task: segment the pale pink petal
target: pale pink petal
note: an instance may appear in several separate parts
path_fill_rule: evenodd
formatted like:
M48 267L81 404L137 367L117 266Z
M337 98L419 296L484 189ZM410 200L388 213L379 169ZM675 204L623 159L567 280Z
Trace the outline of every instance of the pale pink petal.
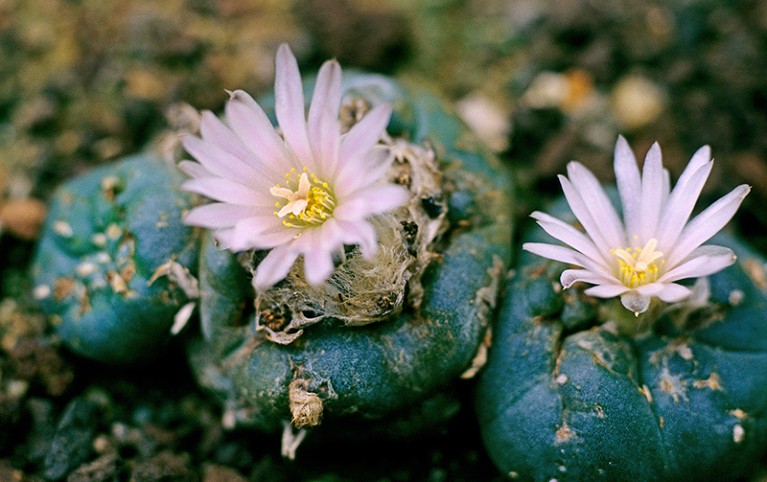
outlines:
M657 282L651 283L639 286L634 290L639 294L643 296L655 296L662 291L663 291L665 284Z
M233 131L248 150L268 171L263 174L282 176L292 167L301 168L287 148L262 108L250 95L243 91L238 90L233 93L225 108L226 117Z
M373 226L368 222L361 221L357 222L339 221L339 227L341 231L343 243L349 245L358 245L363 256L367 261L372 261L377 250L377 235Z
M571 248L543 243L523 243L523 249L542 257L564 263L578 266L605 277L612 280L612 275L599 264Z
M689 218L696 202L713 166L713 162L708 162L695 171L691 173L688 166L670 196L666 209L663 214L656 239L661 250L669 248L675 243Z
M531 215L546 232L556 239L570 246L596 262L600 263L607 269L611 260L604 257L609 253L603 253L599 251L591 240L582 233L570 225L554 217L539 211L535 211Z
M341 97L341 69L339 63L333 60L324 63L319 72L313 93L307 123L309 138L316 159L319 159L318 167L321 178L328 178L334 174L339 153L340 137L340 124L338 119Z
M183 173L192 178L198 178L211 177L214 175L203 166L197 162L192 161L188 160L183 160L179 162L178 167Z
M201 116L200 129L200 136L204 141L212 144L231 155L258 172L263 176L269 173L265 168L259 157L250 151L236 134L216 116L211 111L204 111ZM273 127L269 123L269 129L273 131ZM232 103L231 98L228 103Z
M249 206L243 206L224 203L212 203L193 208L184 218L184 223L191 225L214 229L234 226L241 219L254 215L255 213L253 208Z
M253 284L256 291L261 291L269 288L286 277L297 258L299 253L292 249L290 245L282 245L270 251L257 267L254 273Z
M337 176L345 166L353 166L370 151L373 147L380 139L388 124L392 112L392 108L390 104L380 104L367 113L360 121L353 125L349 131L342 137L338 157Z
M257 191L248 188L237 182L222 178L197 178L186 181L181 185L182 189L200 194L217 201L246 206L268 206L273 205L273 199Z
M275 112L284 137L287 144L295 154L302 167L306 167L313 172L317 170L307 132L304 97L301 78L296 59L287 44L282 44L278 49L276 60L275 99Z
M700 148L696 151L680 176L676 184L675 189L686 185L701 168L711 163L711 152L709 146L705 145Z
M187 135L182 138L182 144L185 150L198 160L207 170L217 176L233 180L260 188L267 187L271 184L257 171L252 167L247 165L237 158L216 146L197 137Z
M621 301L624 307L635 314L640 314L644 312L649 308L651 297L642 295L635 292L630 292L622 295L621 297Z
M237 252L255 249L267 249L261 248L255 244L255 240L261 237L264 230L269 229L269 227L264 225L268 220L263 216L253 216L248 218L244 218L235 223L231 229L222 230L217 233L217 239L228 249L232 251ZM218 233L226 233L222 235L218 235Z
M658 281L665 282L671 282L682 279L706 276L717 272L734 263L737 258L731 249L724 247L712 245L706 245L699 247L691 252L687 259L679 265L670 270L661 277Z
M222 228L220 229L216 229L213 234L214 238L217 242L223 249L230 250L231 243L234 233L234 228Z
M312 250L304 253L304 267L306 280L310 285L315 286L321 284L327 280L334 270L334 266L331 252L322 250Z
M583 256L579 253L571 249L566 247L543 243L529 242L523 244L523 249L539 256L556 261L568 264L576 265L582 267L581 261Z
M629 238L639 234L639 228L641 188L641 179L636 159L627 142L623 136L619 136L615 146L614 161L614 167L622 208L625 227Z
M243 229L239 230L235 227L232 249L234 251L246 251L255 249L259 249L263 250L275 248L286 244L295 239L296 234L284 229L274 230L267 232L248 232Z
M603 235L599 227L598 221L593 218L585 202L578 191L573 187L568 178L560 175L558 177L569 206L573 213L586 231L586 233L594 242L598 249L602 252L607 252L618 247L611 244Z
M391 184L380 184L360 190L347 199L335 209L333 214L337 219L345 221L357 221L372 215L390 211L404 205L410 198L410 194L408 190L402 186Z
M663 283L663 290L657 294L657 297L663 301L669 303L673 303L681 301L687 298L691 295L692 291L690 288L674 283Z
M253 216L242 219L235 224L234 228L235 244L243 249L268 249L292 240L297 234L296 230L287 228L282 224L282 220L273 214L267 215Z
M567 164L568 176L570 181L583 200L593 219L599 222L597 226L608 245L614 248L625 246L626 241L623 226L613 206L596 177L586 168L575 160Z
M583 269L568 269L563 271L560 277L560 282L565 288L569 288L573 284L577 282L583 282L596 285L611 284L616 284L617 280L611 277L607 277L602 274Z
M671 182L670 181L670 173L665 167L662 172L662 192L660 213L662 214L663 210L666 208L671 189L670 186Z
M680 235L677 243L667 258L668 263L673 266L686 257L696 248L705 242L725 226L734 215L743 200L750 190L750 185L741 185L715 202L689 222Z
M602 298L611 298L622 294L630 290L628 288L619 283L615 282L614 284L605 284L592 287L584 290L584 294L591 296Z
M335 193L340 198L344 198L360 189L376 183L383 179L390 167L392 159L387 149L380 147L374 147L362 157L341 164L335 177Z
M642 183L641 202L639 224L639 229L640 243L644 243L654 236L658 225L663 198L664 188L664 180L661 151L657 142L652 145L645 158L642 176Z

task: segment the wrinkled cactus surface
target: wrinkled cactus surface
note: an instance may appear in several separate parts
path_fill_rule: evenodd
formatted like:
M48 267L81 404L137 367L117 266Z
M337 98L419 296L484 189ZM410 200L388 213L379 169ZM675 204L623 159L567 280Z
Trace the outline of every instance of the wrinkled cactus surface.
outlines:
M424 206L436 215L446 209L450 227L439 240L439 255L423 273L423 296L419 308L408 307L385 320L363 326L346 326L331 319L310 327L291 344L276 344L255 328L253 309L254 294L248 270L230 253L220 250L210 238L203 242L200 269L202 339L190 349L192 364L202 385L218 393L237 420L268 430L280 430L285 420L300 428L341 419L379 419L432 398L470 367L485 338L498 286L509 258L511 230L511 197L509 178L495 159L479 148L464 126L433 97L420 91L411 93L385 77L358 74L345 77L346 95L368 103L391 102L396 109L388 130L390 134L433 149L445 176L445 199L423 199Z
M184 267L196 266L198 247L193 231L181 222L182 213L191 207L191 197L177 189L183 178L173 166L149 155L138 155L94 170L63 185L55 194L32 267L36 296L41 299L43 309L52 315L59 335L73 350L87 357L110 363L130 363L151 358L169 339L174 316L188 298L170 273L185 272Z
M564 266L524 253L501 306L489 360L478 385L476 401L484 442L496 465L514 480L732 480L752 468L767 440L767 423L762 415L767 407L767 311L765 259L730 236L720 235L712 242L731 247L739 258L736 264L714 275L696 287L693 300L666 310L646 335L625 336L610 323L598 324L597 319L610 320L621 303L585 297L577 287L563 291L557 281ZM536 242L543 236L537 229Z

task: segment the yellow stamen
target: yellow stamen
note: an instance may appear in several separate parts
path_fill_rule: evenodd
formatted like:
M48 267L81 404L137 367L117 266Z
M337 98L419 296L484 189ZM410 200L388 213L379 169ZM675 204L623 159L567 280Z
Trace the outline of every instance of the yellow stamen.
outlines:
M618 258L618 277L625 286L633 289L643 285L655 282L659 276L660 269L665 263L662 252L656 251L657 241L655 238L651 238L643 248L633 247L611 250L611 253Z
M335 209L336 203L335 197L327 182L321 181L314 173L308 172L308 168L303 168L300 175L296 177L296 171L293 167L289 172L285 174L287 189L277 184L270 189L270 193L274 196L288 201L284 206L278 201L275 206L282 208L274 214L283 219L287 216L290 221L283 220L283 224L287 227L295 227L302 228L320 224L330 217Z

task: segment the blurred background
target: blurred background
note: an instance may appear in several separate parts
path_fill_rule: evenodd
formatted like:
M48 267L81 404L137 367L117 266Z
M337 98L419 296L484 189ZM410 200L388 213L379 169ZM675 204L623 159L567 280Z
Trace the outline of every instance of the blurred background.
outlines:
M91 167L146 148L169 149L175 132L189 127L195 109L220 110L227 98L226 89L244 89L256 96L272 91L274 54L279 43L289 42L305 73L313 72L327 58L336 57L344 67L382 72L410 82L427 83L453 103L458 113L513 171L520 199L514 210L520 221L560 192L556 178L571 158L583 162L606 182L612 181L612 149L618 133L625 135L640 158L656 139L663 149L665 162L675 180L696 148L709 143L717 163L703 196L706 202L744 182L754 187L733 224L760 250L767 252L767 90L767 2L756 0L560 0L553 2L542 0L177 0L0 0L0 335L3 342L0 349L0 421L34 417L24 408L32 395L51 400L52 407L65 404L77 385L77 361L67 360L45 343L19 355L11 348L19 336L45 332L42 323L19 322L18 307L26 293L25 272L48 196L59 182ZM427 459L426 466L413 473L406 460L400 473L386 472L374 480L458 480L471 473L494 477L476 437L467 438L456 455L447 440L435 451L411 447L415 460ZM232 463L212 449L189 449L177 439L157 448L190 452L194 467L203 467L209 458L254 481L247 463ZM0 438L0 480L5 466L40 470L29 450L20 455L12 449L26 438ZM8 380L25 380L30 388L18 396L8 395ZM295 475L276 456L266 472ZM474 431L470 409L464 409L456 424ZM236 436L233 450L247 451L249 434ZM60 377L50 381L38 358L53 357L47 370ZM196 399L214 417L216 409ZM192 432L206 432L200 424Z

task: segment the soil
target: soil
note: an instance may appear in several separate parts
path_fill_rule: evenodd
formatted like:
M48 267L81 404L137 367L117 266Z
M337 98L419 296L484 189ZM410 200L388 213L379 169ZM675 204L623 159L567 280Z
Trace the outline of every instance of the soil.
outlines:
M274 53L278 44L289 41L305 73L315 70L323 60L336 56L346 68L376 70L413 82L428 83L456 105L459 113L512 170L518 187L516 213L520 223L560 193L556 179L570 159L578 159L610 183L613 143L621 132L641 154L657 139L674 180L695 149L709 143L718 163L703 195L703 205L744 182L754 187L731 226L758 249L767 253L767 107L767 3L756 0L731 1L545 0L388 1L350 0L267 2L240 0L125 0L118 2L51 0L28 2L0 0L0 229L0 481L358 481L503 481L484 452L472 408L472 380L457 382L461 408L453 421L415 439L320 443L309 436L293 462L281 458L279 435L222 427L222 407L194 384L180 342L146 367L107 367L75 356L59 343L50 324L36 308L27 271L46 202L57 184L92 167L149 147L173 156L177 152L173 133L186 128L195 109L221 110L229 89L243 88L257 96L271 91ZM765 480L764 463L752 480Z

